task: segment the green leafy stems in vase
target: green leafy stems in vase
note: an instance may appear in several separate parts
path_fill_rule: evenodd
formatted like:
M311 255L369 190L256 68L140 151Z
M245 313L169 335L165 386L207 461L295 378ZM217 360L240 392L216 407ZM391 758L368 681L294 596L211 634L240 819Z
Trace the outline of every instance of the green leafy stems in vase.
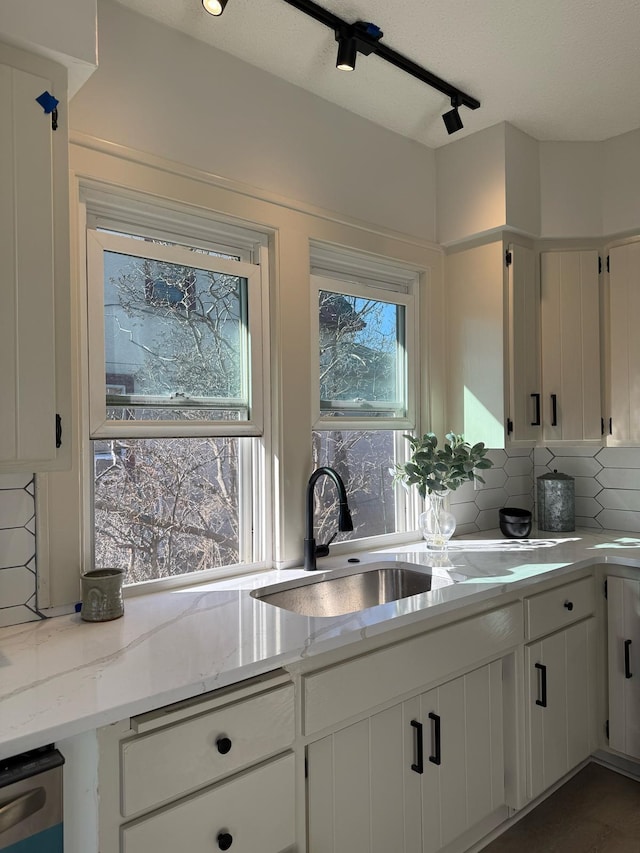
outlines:
M448 494L467 482L476 480L485 483L479 471L492 467L493 462L486 458L487 450L483 442L470 445L463 436L452 432L446 434L444 446L438 447L438 437L433 433L427 433L422 438L405 435L412 448L411 456L407 462L395 464L394 480L408 487L417 486L419 495L426 501L426 510L419 518L420 529L429 549L444 550L455 529L455 518L445 507Z

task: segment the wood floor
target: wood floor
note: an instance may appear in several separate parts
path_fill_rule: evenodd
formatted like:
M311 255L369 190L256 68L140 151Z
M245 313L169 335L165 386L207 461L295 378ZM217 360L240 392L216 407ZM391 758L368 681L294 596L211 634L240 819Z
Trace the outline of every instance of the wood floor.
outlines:
M497 839L484 848L482 853L640 853L640 783L592 762L556 792Z

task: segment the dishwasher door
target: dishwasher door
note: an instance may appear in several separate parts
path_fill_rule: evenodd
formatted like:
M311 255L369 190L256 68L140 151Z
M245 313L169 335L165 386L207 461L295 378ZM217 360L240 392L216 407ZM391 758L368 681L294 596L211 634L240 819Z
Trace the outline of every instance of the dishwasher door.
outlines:
M62 766L65 760L60 753L52 747L46 747L0 762L0 852L5 853L63 853L62 790Z

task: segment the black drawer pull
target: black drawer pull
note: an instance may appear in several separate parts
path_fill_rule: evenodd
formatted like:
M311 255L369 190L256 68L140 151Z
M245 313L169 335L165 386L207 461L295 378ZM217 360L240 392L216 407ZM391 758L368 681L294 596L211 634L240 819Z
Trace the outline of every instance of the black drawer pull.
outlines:
M540 393L532 393L530 396L534 399L535 403L535 418L530 425L535 426L541 425L540 395Z
M227 736L222 736L217 738L216 742L216 746L220 754L225 755L230 752L232 746L232 742Z
M547 679L546 666L537 662L534 667L539 670L541 675L541 682L540 687L541 697L536 700L536 705L546 708L547 706Z
M629 679L633 676L630 670L630 647L632 643L632 640L628 639L624 641L624 653L625 675L625 679Z
M564 602L564 606L568 611L572 611L574 607L573 602L569 600L568 600Z
M429 761L437 765L441 765L441 720L440 716L430 711L428 718L434 722L434 755L429 755Z
M423 724L415 720L411 720L411 725L415 731L415 763L411 764L411 768L415 773L422 774L424 771L423 756Z
M551 421L551 426L557 426L557 394L550 394L551 400L552 414Z
M227 832L220 832L217 837L217 841L219 849L223 851L229 850L233 842L233 838L231 834Z

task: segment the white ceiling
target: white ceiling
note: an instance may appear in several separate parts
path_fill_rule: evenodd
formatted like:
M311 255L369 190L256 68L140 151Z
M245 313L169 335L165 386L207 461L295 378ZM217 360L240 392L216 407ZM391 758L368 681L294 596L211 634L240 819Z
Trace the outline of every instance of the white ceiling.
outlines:
M371 21L384 31L384 43L482 102L478 111L459 110L465 128L449 138L440 115L450 108L449 99L375 56L359 56L354 73L338 72L335 67L337 46L332 31L281 0L230 0L222 17L214 18L204 12L200 0L119 0L123 5L191 35L385 127L434 148L505 120L539 140L594 141L609 138L640 127L640 0L393 0L318 0L319 4L348 22Z

